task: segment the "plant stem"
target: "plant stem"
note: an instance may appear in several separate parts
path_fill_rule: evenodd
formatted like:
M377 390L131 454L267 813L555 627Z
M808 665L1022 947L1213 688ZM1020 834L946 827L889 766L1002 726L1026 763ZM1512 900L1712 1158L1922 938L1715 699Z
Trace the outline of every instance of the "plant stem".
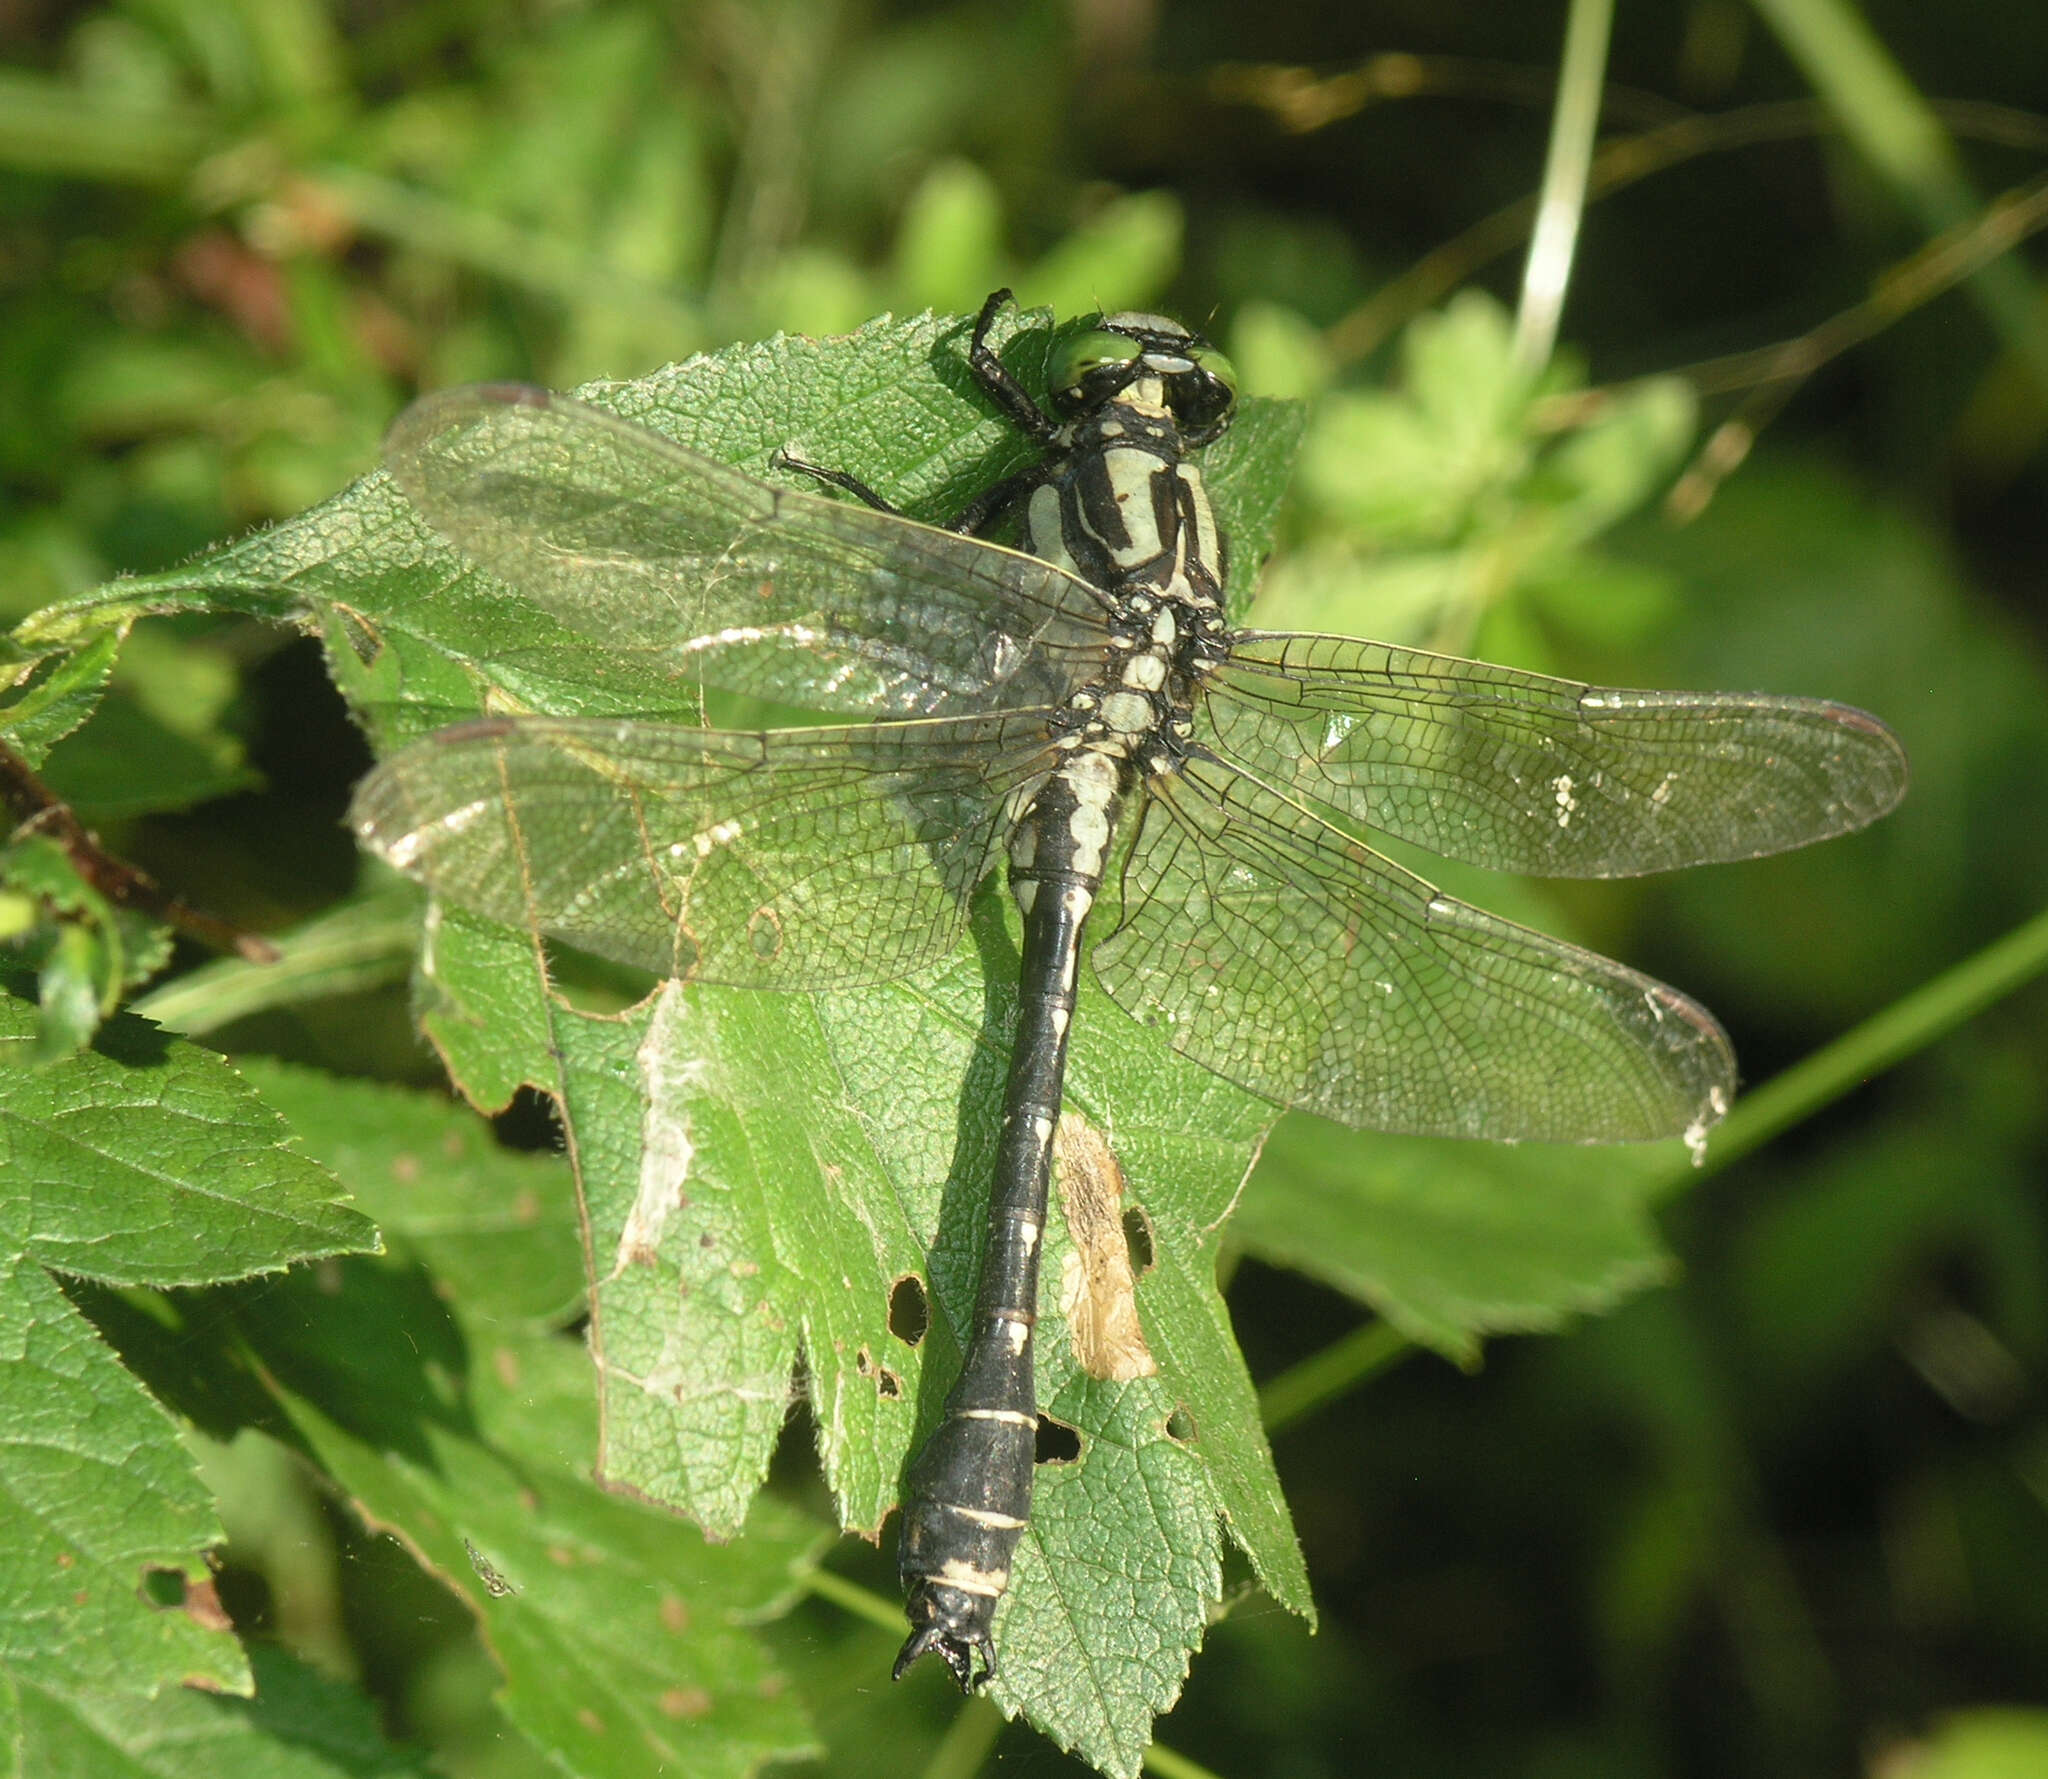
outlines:
M2048 969L2048 909L1745 1096L1711 1138L1705 1170L1687 1170L1692 1177L1730 1165L1837 1098L1930 1044Z
M1756 7L1865 159L1931 234L1957 228L1982 209L1942 122L1849 0L1755 0ZM1970 282L2006 349L2023 359L2044 399L2048 399L2048 326L2042 322L2038 288L2020 263L2004 259L1980 269Z
M1739 1160L1851 1090L1935 1042L1979 1012L2048 970L2048 909L1913 992L1743 1098L1714 1132L1702 1166L1679 1165L1647 1185L1650 1200L1673 1196ZM1268 1435L1276 1433L1385 1370L1416 1348L1388 1323L1376 1321L1359 1328L1281 1374L1260 1392L1261 1416Z
M1212 1770L1166 1746L1155 1742L1147 1749L1143 1761L1145 1769L1165 1779L1218 1779Z
M1007 1724L1002 1714L982 1693L963 1701L922 1772L921 1779L969 1779L983 1768Z
M1282 1373L1259 1392L1261 1418L1269 1436L1305 1417L1315 1409L1383 1371L1415 1350L1413 1344L1388 1322L1374 1321L1361 1327Z
M822 1565L810 1570L804 1583L811 1593L853 1615L894 1634L900 1633L903 1629L901 1606Z
M1594 141L1599 120L1613 8L1611 0L1571 0L1550 139L1534 229L1525 268L1516 328L1515 357L1523 372L1534 375L1548 361L1555 344L1585 202Z

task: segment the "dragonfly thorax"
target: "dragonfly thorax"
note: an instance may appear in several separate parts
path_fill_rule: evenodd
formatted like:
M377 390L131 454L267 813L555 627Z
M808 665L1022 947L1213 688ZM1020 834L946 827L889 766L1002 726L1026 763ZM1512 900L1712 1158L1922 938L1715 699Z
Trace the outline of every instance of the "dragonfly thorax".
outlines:
M1120 399L1091 418L1092 435L1054 456L1026 506L1022 548L1056 563L1097 589L1117 639L1136 653L1154 644L1153 621L1160 610L1176 611L1180 640L1205 629L1204 615L1222 611L1222 544L1200 471L1186 459L1173 415Z

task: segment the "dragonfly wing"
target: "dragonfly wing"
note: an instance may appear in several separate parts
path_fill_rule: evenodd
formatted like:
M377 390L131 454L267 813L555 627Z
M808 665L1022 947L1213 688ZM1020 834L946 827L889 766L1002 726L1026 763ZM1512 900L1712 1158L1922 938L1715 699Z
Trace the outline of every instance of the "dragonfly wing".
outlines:
M385 442L385 463L398 487L440 533L496 577L571 628L622 650L638 651L688 680L824 711L950 714L1059 702L1104 659L1100 594L1055 566L1014 551L837 499L769 484L612 414L524 385L479 385L429 395L400 414Z
M1353 638L1247 631L1210 683L1214 746L1220 754L1366 827L1483 867L1554 876L1623 876L1773 853L1851 831L1888 812L1904 794L1909 774L1903 749L1889 728L1857 709L1827 701L1766 696L1606 689Z
M443 899L661 974L737 986L788 989L842 986L893 979L943 954L957 938L973 890L999 853L1009 792L1044 768L1044 712L1010 716L745 733L602 719L490 718L441 730L385 760L360 786L350 817L362 841Z
M1136 1019L1163 1027L1172 1048L1264 1098L1366 1128L1425 1135L1590 1142L1652 1140L1704 1129L1726 1111L1736 1080L1728 1041L1709 1013L1676 991L1619 964L1455 901L1264 785L1214 759L1194 758L1177 774L1150 781L1140 830L1124 872L1122 922L1092 953L1106 991Z

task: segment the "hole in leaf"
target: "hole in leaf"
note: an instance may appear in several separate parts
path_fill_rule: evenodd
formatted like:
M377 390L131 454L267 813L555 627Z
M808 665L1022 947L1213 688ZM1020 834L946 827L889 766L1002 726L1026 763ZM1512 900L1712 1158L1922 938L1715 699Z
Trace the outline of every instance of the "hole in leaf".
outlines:
M520 1152L556 1153L562 1149L562 1130L553 1100L529 1087L521 1086L504 1110L491 1119L492 1134L498 1146Z
M929 1303L923 1282L916 1274L906 1274L896 1280L890 1295L887 1324L891 1333L914 1350L920 1343L929 1328Z
M187 1590L187 1579L181 1571L151 1566L143 1569L140 1592L145 1602L160 1609L174 1609L184 1606Z
M543 935L542 944L550 987L573 1009L602 1016L616 1010L622 996L631 1001L644 997L649 985L649 974L632 966L623 965L557 939Z
M1124 1209L1121 1221L1130 1266L1135 1275L1141 1276L1150 1271L1155 1263L1155 1251L1152 1226L1149 1218L1142 1208L1132 1204Z
M1040 1415L1036 1437L1034 1462L1038 1464L1063 1464L1075 1462L1082 1452L1078 1430L1047 1415Z
M1194 1420L1185 1407L1177 1407L1168 1417L1165 1423L1165 1432L1168 1438L1183 1445L1195 1443L1197 1432Z
M864 1344L858 1349L855 1359L856 1369L859 1375L874 1382L878 1395L884 1399L898 1399L903 1393L900 1376L875 1360L870 1349Z

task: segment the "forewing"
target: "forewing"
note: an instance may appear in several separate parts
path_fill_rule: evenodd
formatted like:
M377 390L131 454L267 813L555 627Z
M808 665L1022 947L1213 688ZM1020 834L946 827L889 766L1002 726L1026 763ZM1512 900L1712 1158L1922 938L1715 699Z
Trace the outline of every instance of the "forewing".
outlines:
M1083 583L1036 558L847 502L769 484L600 410L523 385L483 385L440 392L413 404L394 423L384 449L392 479L435 528L473 560L573 630L641 654L681 678L823 711L955 714L1058 702L1103 660L1099 596Z
M1214 760L1194 758L1177 774L1153 780L1125 874L1122 923L1092 953L1106 991L1137 1019L1162 1027L1172 1048L1260 1096L1365 1128L1425 1135L1594 1142L1648 1140L1703 1130L1726 1110L1734 1088L1734 1057L1712 1015L1674 990L1618 964L1456 901L1262 785Z
M1888 812L1904 794L1908 775L1904 753L1892 731L1864 712L1828 701L1748 695L1606 689L1342 636L1246 632L1211 682L1212 745L1224 756L1358 823L1447 856L1491 868L1554 876L1622 876L1774 853L1851 831Z
M436 732L381 763L359 788L350 818L364 843L446 900L664 975L738 986L784 989L834 987L889 980L939 956L956 940L972 891L999 851L1006 795L1043 766L1043 712L1016 716L742 733L635 722L533 718L483 719Z

